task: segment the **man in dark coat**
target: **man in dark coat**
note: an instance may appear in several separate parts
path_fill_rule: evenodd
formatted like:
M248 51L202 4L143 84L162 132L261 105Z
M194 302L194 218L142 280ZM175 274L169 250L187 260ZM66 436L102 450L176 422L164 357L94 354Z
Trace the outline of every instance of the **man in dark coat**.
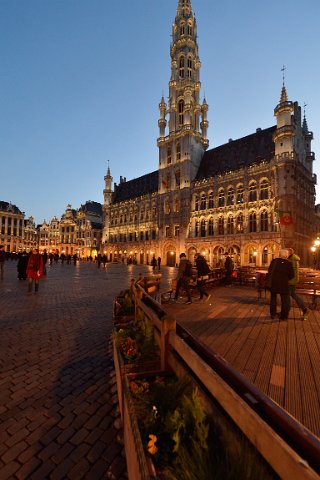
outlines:
M273 259L269 267L268 271L272 276L271 286L270 290L271 294L270 299L270 315L273 320L276 316L277 294L280 294L281 300L281 305L280 320L287 320L291 305L290 300L289 280L294 277L294 270L291 262L287 260L288 256L288 250L283 249L279 251L279 258Z
M196 254L195 257L195 262L197 270L197 287L199 291L200 296L199 300L202 300L205 296L207 301L208 299L209 301L210 296L204 288L205 282L206 282L206 278L210 278L208 276L210 269L204 257L200 254Z
M227 252L223 255L225 255L225 260L224 264L225 272L225 282L226 286L231 286L232 280L233 263L231 258L228 252Z

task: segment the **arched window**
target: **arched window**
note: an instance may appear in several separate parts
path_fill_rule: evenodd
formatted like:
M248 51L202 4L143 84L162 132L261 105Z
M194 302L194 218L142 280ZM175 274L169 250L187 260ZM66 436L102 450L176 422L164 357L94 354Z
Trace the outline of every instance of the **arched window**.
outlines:
M236 233L244 233L244 218L242 213L241 213L239 214L238 214L236 222Z
M184 122L184 100L180 99L178 103L178 123L180 127L183 126Z
M244 202L244 190L243 185L238 185L237 190L237 192L236 203L239 204Z
M268 230L268 212L266 211L262 211L260 217L260 230L263 231L267 232Z
M193 28L191 20L189 23L188 21L188 35L189 35L191 36L193 32Z
M179 141L176 146L176 159L178 162L181 158L181 145Z
M183 36L185 33L185 25L183 21L180 25L180 36Z
M190 57L188 57L187 66L187 74L188 78L191 78L192 77L192 73L193 65L192 58Z
M234 191L233 187L229 187L227 193L227 205L233 205L234 203Z
M208 234L209 236L213 236L214 234L214 222L212 216L209 220L208 225Z
M249 232L252 233L257 231L256 213L255 212L251 212L249 216Z
M175 177L176 187L179 187L180 185L180 180L181 174L180 169L177 169L175 172Z
M196 221L195 224L195 237L198 237L199 235L199 221Z
M184 74L185 61L184 56L181 56L179 60L179 76L180 78L184 78L185 75Z
M252 182L249 186L249 202L253 202L257 200L257 186L256 182Z
M209 210L210 208L214 208L214 196L212 190L211 192L209 192L208 206Z
M234 220L232 216L228 216L227 223L227 234L234 234Z
M222 189L220 189L218 193L218 207L223 207L225 204L225 197L224 190Z
M269 183L265 178L260 184L260 200L263 200L268 199L269 189Z
M200 210L205 210L206 208L206 195L204 194L202 194L201 197Z
M171 147L169 144L167 147L167 164L171 164L172 160L172 152Z
M170 204L169 199L166 199L164 203L164 210L165 214L170 214Z
M198 211L199 209L199 196L197 195L195 195L195 210Z
M219 217L218 224L218 234L220 235L224 235L224 219L223 217Z
M206 222L203 218L203 220L201 220L201 237L205 237L206 235Z

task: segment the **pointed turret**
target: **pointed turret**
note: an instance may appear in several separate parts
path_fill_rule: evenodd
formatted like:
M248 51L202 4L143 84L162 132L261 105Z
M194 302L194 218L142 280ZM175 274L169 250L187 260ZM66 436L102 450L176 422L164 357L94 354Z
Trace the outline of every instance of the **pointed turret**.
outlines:
M308 132L308 127L305 113L304 111L304 116L302 126L302 132L305 134L309 133Z
M159 141L164 139L165 135L165 130L167 123L166 119L165 118L167 107L167 106L164 100L164 99L163 95L159 104L160 117L158 122L159 130L159 137L160 135Z
M275 143L275 155L280 157L284 154L292 154L294 149L294 145L295 127L292 117L295 109L293 102L288 100L288 96L284 82L284 78L280 97L280 101L274 110L274 114L277 120L277 129L274 134L273 139Z
M176 188L177 168L175 164L179 161L179 189L189 187L191 181L195 178L203 153L208 147L207 131L208 125L207 117L208 107L207 102L200 106L200 92L201 88L200 77L201 64L198 53L197 34L197 25L190 0L179 0L175 20L172 27L172 41L170 46L171 70L169 85L168 107L162 98L159 105L160 113L160 118L158 122L160 133L158 140L160 173L159 178L159 191L163 193ZM167 126L166 115L168 115L168 133L165 132Z
M283 83L280 99L280 104L284 103L288 101L288 98L285 85Z
M110 169L109 164L107 170L107 174L104 178L105 184L105 189L103 190L104 198L104 204L108 206L110 205L112 196L112 183L113 179L110 173Z

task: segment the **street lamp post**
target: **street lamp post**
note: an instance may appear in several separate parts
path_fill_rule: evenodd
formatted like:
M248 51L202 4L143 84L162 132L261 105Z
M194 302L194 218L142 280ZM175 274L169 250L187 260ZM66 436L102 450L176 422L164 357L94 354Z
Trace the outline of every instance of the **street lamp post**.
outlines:
M313 255L313 259L314 267L315 269L319 269L319 256L320 244L320 240L318 236L317 238L314 242L313 246L311 247L311 251Z

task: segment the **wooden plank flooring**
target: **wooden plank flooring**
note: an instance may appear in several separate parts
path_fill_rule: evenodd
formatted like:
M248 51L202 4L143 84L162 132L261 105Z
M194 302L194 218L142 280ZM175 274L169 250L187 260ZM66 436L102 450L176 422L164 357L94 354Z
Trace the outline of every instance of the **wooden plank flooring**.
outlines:
M184 305L185 298L176 303L162 305L173 317L214 352L219 354L250 381L320 438L320 310L309 310L309 319L303 322L301 313L293 300L288 321L272 320L269 314L269 298L259 300L254 287L234 286L228 288L219 286L210 289L211 297L208 302L200 303L197 299L197 292L193 293L193 304Z

